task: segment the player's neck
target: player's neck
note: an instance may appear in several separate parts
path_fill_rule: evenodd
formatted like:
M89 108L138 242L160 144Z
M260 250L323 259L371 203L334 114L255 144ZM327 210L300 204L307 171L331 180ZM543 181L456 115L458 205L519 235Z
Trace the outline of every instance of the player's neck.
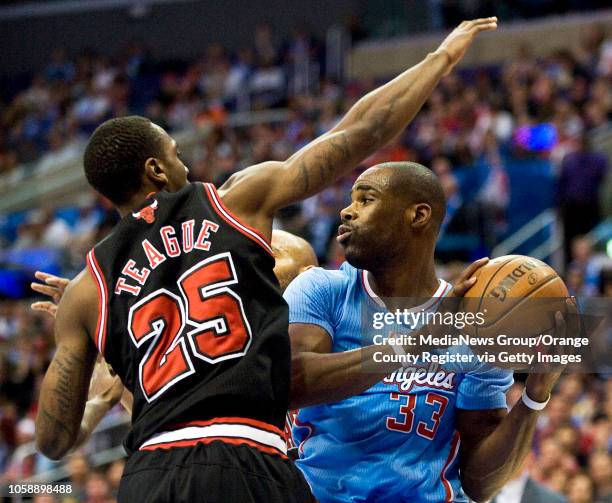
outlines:
M130 198L129 201L122 205L117 205L116 208L122 218L124 217L142 205L154 191L148 189L145 191L140 191Z
M428 298L432 296L439 286L435 271L433 253L426 257L414 258L408 254L409 259L404 258L401 262L396 265L388 264L384 267L367 273L370 285L376 295L385 298Z

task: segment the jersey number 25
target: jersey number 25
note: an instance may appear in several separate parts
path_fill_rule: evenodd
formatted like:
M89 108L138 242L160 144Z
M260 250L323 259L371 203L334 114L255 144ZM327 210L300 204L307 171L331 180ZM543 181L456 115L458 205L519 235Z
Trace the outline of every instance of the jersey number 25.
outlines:
M147 350L139 365L139 376L141 388L146 398L150 403L179 381L195 373L191 355L212 364L225 360L244 356L252 339L251 329L245 315L241 298L228 287L238 283L231 253L225 252L203 260L184 273L178 280L180 297L164 288L156 290L130 308L128 323L128 331L136 347L148 344Z

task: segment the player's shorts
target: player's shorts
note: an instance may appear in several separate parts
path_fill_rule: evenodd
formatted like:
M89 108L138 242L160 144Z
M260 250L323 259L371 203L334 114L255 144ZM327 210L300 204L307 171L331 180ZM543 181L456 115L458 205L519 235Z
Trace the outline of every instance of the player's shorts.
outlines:
M303 476L291 460L284 456L262 452L253 447L226 443L222 441L214 441L207 444L151 450L141 450L132 454L126 464L119 489L118 499L119 503L264 503L311 503L315 501Z

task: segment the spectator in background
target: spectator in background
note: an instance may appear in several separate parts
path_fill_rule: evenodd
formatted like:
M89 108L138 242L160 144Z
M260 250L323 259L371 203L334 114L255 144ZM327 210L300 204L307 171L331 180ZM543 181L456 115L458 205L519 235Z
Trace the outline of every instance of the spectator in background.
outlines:
M437 175L445 195L446 203L446 211L444 220L441 227L441 234L445 231L448 226L463 203L458 182L456 177L452 171L451 164L447 158L440 156L433 159L431 166L432 171Z
M115 500L111 495L109 482L103 473L94 471L90 473L87 478L85 490L86 490L86 496L83 503L109 503Z
M71 496L75 498L76 501L82 501L86 494L86 487L89 471L90 473L90 466L86 457L83 454L75 453L69 457L67 468L68 468L68 482L72 487Z
M579 473L568 479L566 492L570 503L594 503L594 489L592 480L584 473Z
M598 294L600 287L601 261L593 256L593 246L590 240L585 236L580 235L574 237L570 244L570 261L568 267L569 273L577 278L577 283L571 282L573 290L572 294L578 296L584 295L589 296L594 296Z
M593 454L589 460L588 468L588 472L595 485L595 491L597 498L596 502L607 503L612 502L612 459L609 453L605 451L598 451Z
M587 134L581 134L579 148L574 152L566 155L562 162L556 189L556 200L558 205L563 226L566 263L570 260L572 239L578 235L588 233L600 220L599 199L599 190L606 175L607 167L607 160L604 154L591 150Z
M107 471L106 475L110 485L110 490L113 497L117 497L120 482L123 472L125 464L125 459L119 459L111 464Z

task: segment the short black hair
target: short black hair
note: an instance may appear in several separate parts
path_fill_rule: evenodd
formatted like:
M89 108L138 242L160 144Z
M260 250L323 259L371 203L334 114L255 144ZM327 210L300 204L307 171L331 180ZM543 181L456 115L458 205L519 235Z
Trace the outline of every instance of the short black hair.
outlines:
M436 226L436 231L439 231L446 214L446 200L442 186L436 174L427 167L415 162L407 162L388 162L377 165L378 168L392 168L392 177L390 181L390 189L399 197L405 198L409 204L420 203L427 203L432 209L432 219Z
M160 157L162 150L161 133L152 127L153 123L148 118L137 116L128 116L108 120L100 125L93 133L86 148L84 156L84 167L86 178L93 188L117 205L125 204L133 194L137 192L141 186L145 161L151 157Z

